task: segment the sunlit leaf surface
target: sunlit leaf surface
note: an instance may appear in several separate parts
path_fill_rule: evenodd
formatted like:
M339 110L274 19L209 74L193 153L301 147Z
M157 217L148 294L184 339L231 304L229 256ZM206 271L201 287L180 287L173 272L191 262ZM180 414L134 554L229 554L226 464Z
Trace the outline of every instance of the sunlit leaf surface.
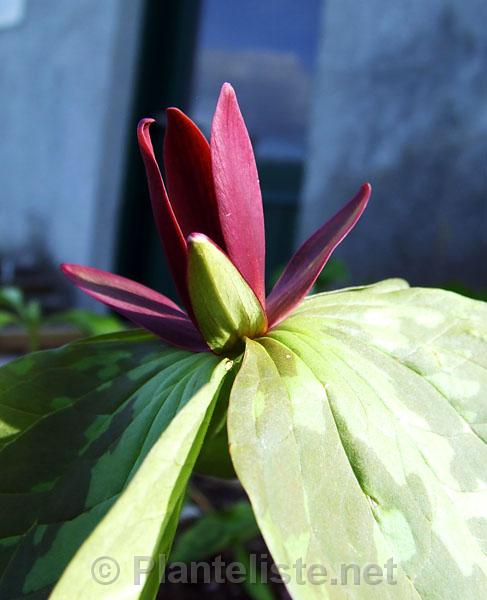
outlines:
M307 299L298 310L265 338L248 342L244 361L233 388L229 411L229 436L235 468L250 497L259 525L276 562L291 566L299 559L307 565L325 565L329 581L323 585L312 585L306 576L302 585L296 579L296 571L289 568L289 588L294 598L365 598L484 599L487 595L486 562L487 505L486 392L487 386L487 309L484 304L439 290L411 289L403 282L395 280L373 286L320 295ZM362 574L369 563L383 567L390 558L399 566L394 570L395 584L355 585L352 575L346 585L340 585L342 564L358 564Z

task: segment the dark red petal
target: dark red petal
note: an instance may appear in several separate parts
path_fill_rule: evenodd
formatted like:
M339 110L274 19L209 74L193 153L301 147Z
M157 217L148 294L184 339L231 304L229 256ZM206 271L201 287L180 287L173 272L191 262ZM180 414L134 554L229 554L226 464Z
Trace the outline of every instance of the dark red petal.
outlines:
M182 301L187 309L191 310L186 282L187 247L169 200L155 156L149 132L149 127L155 121L151 119L142 119L139 123L137 132L139 145L146 171L153 213L159 236L169 262L171 272Z
M313 234L298 250L291 259L267 299L267 314L270 326L277 324L296 306L302 301L313 285L334 250L352 229L362 214L368 202L371 192L371 184L365 183L355 197L346 204L340 211Z
M265 305L264 272L265 268L265 246L264 223L261 193L253 151L247 130L241 114L233 88L227 82L222 88L213 120L211 132L211 152L213 176L221 226L227 254L250 286L263 306Z
M142 285L120 276L94 268L70 264L62 264L61 268L64 274L80 289L87 294L110 307L138 325L152 332L169 344L192 351L203 351L209 350L200 333L195 327L187 315L171 300L165 296Z
M193 231L199 231L204 233L223 248L223 240L212 174L210 148L207 140L192 120L177 108L168 108L167 113L167 127L164 142L164 159L166 180L171 204L181 230L185 238Z

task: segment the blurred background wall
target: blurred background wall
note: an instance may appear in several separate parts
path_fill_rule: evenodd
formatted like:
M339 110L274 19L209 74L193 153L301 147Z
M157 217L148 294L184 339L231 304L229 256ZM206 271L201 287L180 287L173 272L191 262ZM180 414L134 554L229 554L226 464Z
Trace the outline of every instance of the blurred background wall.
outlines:
M155 116L159 124L154 130L155 145L160 149L164 130L164 107L176 104L187 111L207 134L221 82L233 82L254 143L264 195L268 238L268 276L275 274L298 242L342 205L365 179L372 182L375 192L365 217L337 253L350 276L340 283L357 283L399 274L422 285L460 284L474 290L486 289L487 201L487 4L482 0L410 0L402 2L335 0L179 0L76 0L0 0L0 92L1 104L0 169L0 281L38 289L31 281L40 277L55 294L64 289L56 264L65 260L111 269L168 292L172 289L152 224L143 170L135 139L135 126L142 116Z
M20 273L23 284L40 290L58 283L57 265L60 261L89 263L106 268L112 267L116 237L117 221L126 135L132 98L142 3L128 0L84 0L73 2L61 0L0 0L0 54L2 61L0 72L1 122L0 131L0 254L4 283L11 283L13 267ZM7 17L14 14L17 18L12 21Z
M401 2L338 0L326 0L322 21L318 64L313 95L307 175L303 196L300 236L310 232L324 217L332 214L363 180L371 180L374 190L370 205L358 228L336 253L346 261L357 283L399 274L417 285L442 285L457 282L473 288L485 287L487 283L487 81L487 3L483 0L410 0Z

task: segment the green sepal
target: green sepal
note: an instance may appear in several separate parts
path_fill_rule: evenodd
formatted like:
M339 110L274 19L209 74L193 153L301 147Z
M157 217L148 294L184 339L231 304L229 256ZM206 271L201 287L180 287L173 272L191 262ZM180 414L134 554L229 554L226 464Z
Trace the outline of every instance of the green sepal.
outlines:
M263 333L267 327L266 316L260 303L252 290L229 259L209 238L202 234L192 234L188 239L188 285L192 305L200 330L209 346L216 354L229 353L237 354L243 347L242 340L246 337L253 338Z

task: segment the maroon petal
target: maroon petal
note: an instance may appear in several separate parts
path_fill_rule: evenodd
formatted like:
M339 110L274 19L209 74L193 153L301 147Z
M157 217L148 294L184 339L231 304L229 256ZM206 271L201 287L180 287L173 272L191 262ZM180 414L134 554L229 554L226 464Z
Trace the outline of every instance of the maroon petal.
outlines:
M155 121L151 119L142 119L139 124L137 133L139 145L146 171L153 213L160 239L166 253L173 278L182 301L189 312L191 308L186 282L187 246L169 200L155 156L149 132L149 127Z
M87 294L110 307L138 325L152 332L169 344L192 351L203 351L209 350L200 333L195 327L187 315L171 300L165 296L142 285L120 276L94 268L70 264L62 264L61 268L64 274L80 289Z
M263 306L265 302L264 275L265 265L265 240L262 201L257 171L253 151L247 130L241 114L233 88L227 82L222 88L211 128L211 152L213 176L221 226L227 254L251 287Z
M191 119L178 109L170 107L167 111L167 127L164 142L164 159L166 180L171 204L181 230L185 238L193 231L203 232L220 246L224 247L212 174L210 147L205 137Z
M355 197L346 204L339 212L312 235L298 250L291 259L267 299L267 314L269 322L269 326L273 326L283 319L294 307L298 305L310 290L334 250L352 229L362 214L368 202L371 192L371 184L365 183Z

